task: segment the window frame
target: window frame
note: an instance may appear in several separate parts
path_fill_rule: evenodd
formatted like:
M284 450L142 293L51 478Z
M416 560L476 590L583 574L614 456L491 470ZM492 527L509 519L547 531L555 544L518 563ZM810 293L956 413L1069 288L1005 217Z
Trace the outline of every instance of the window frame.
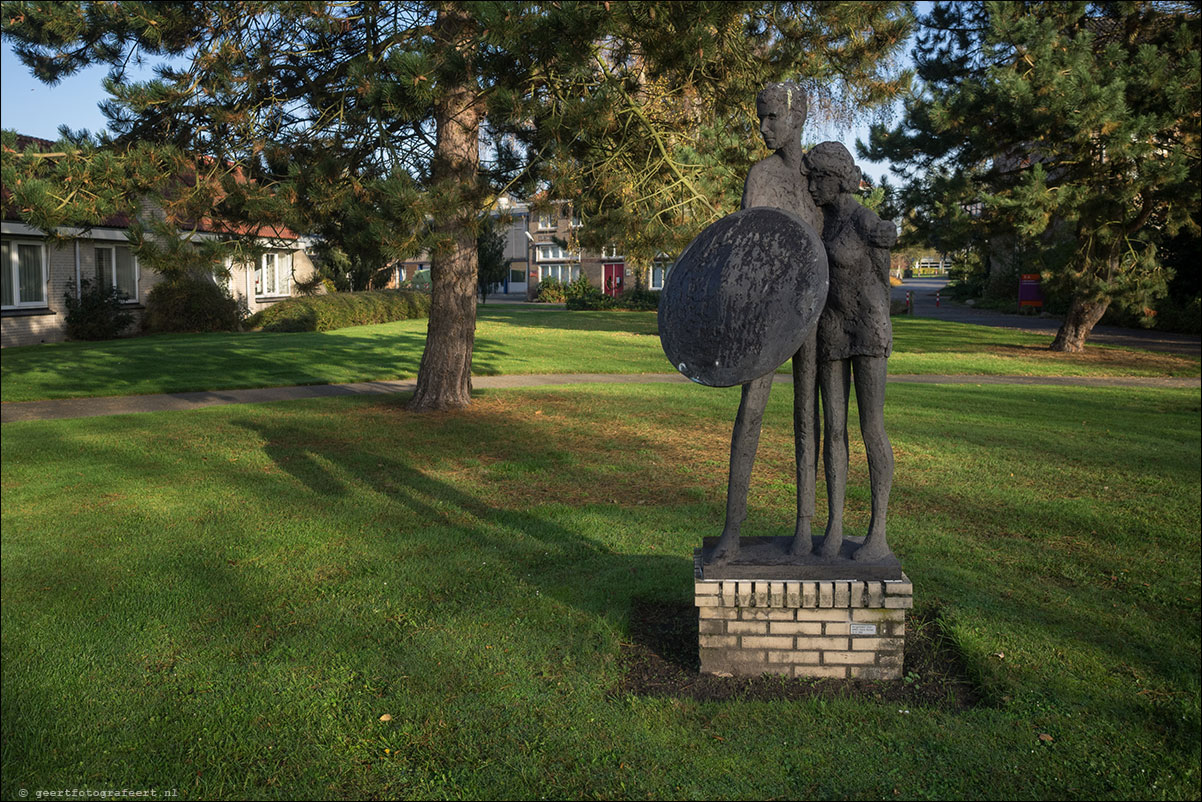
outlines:
M648 289L661 292L674 265L672 262L663 262L657 261L652 263L649 269L648 282ZM655 281L655 275L657 270L661 273L658 286Z
M293 281L293 273L294 263L292 251L279 250L265 251L256 261L256 266L253 271L254 297L257 300L291 297ZM267 263L269 256L272 260L272 291L266 291ZM287 267L281 272L281 264L286 256ZM281 292L281 275L283 275L285 287Z
M536 244L536 262L554 262L575 261L576 257L575 253L555 243L544 243Z
M539 281L541 282L549 278L553 278L564 284L568 284L578 279L581 274L580 264L568 262L556 262L558 263L542 264L539 265Z
M128 251L133 265L133 294L127 294L121 303L130 304L135 304L139 303L140 277L140 267L138 258L132 252L128 245L121 245L115 242L93 242L94 273L99 274L100 268L95 256L96 251L101 249L108 250L111 255L111 267L112 275L101 281L107 281L106 286L112 286L121 289L117 283L117 249L121 248Z
M36 309L49 309L49 275L48 252L46 242L31 238L6 237L2 239L10 248L9 264L2 268L10 271L14 303L4 305L0 308L7 310ZM42 299L34 301L24 301L20 299L20 275L19 248L22 244L36 246L39 254L41 273L40 285L42 293Z

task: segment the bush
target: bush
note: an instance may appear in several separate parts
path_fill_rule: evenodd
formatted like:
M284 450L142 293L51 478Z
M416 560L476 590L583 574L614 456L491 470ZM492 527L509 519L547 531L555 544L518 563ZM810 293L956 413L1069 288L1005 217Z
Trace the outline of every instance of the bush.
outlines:
M67 311L65 322L67 337L76 340L100 340L117 338L134 321L134 315L123 305L127 296L115 287L92 283L86 279L81 279L78 299L74 281L70 282L64 298Z
M564 303L566 300L566 287L560 280L553 278L545 278L540 281L534 300L540 303Z
M576 279L566 285L564 290L565 301L571 302L573 299L594 297L602 294L600 290L592 285L584 274L580 274Z
M184 273L172 277L153 287L147 295L146 310L143 320L143 329L152 332L200 332L231 331L239 329L245 316L245 311L224 286L220 286L210 275Z
M311 331L326 331L339 328L429 317L430 295L410 290L373 290L367 291L331 294L287 299L260 311L250 318L247 325L270 332Z
M625 292L616 297L607 296L594 287L591 293L574 298L569 298L567 302L567 308L571 310L613 310L636 311L654 311L658 309L660 292L646 289L632 289Z

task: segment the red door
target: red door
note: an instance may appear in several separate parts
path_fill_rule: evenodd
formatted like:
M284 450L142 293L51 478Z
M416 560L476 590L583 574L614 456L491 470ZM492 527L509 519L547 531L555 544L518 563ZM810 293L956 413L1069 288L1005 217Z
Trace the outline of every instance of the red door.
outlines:
M625 271L624 263L608 263L603 265L603 291L607 296L615 297L623 291Z

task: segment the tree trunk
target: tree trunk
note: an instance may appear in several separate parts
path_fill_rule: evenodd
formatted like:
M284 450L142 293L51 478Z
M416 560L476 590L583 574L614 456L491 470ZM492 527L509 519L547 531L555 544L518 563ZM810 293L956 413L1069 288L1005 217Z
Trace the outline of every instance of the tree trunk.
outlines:
M1087 337L1108 308L1110 300L1083 300L1075 295L1066 318L1049 348L1053 351L1076 353L1083 352Z
M431 266L431 305L426 344L419 368L416 391L408 409L415 411L459 409L470 404L472 359L478 284L475 221L479 158L480 104L471 68L472 17L462 3L446 3L439 10L433 36L444 44L451 61L464 68L454 73L449 68L440 77L440 92L434 108L437 134L431 191L437 200L435 229L438 235Z

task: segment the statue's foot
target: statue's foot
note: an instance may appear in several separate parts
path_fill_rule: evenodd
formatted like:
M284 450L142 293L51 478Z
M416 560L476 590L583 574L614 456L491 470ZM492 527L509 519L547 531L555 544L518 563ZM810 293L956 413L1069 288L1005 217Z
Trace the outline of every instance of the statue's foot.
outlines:
M843 535L841 530L832 530L828 529L824 538L816 553L821 557L830 559L839 556L843 541Z
M713 549L708 565L725 565L737 556L739 549L739 533L737 529L725 531Z
M788 557L792 559L797 560L810 554L812 549L812 540L809 535L796 534L787 551Z
M796 524L794 538L787 551L788 556L794 558L798 558L809 555L812 549L812 543L811 522L809 518L799 518Z
M864 562L877 562L891 557L892 553L884 537L877 537L869 536L865 543L853 553L852 559Z

